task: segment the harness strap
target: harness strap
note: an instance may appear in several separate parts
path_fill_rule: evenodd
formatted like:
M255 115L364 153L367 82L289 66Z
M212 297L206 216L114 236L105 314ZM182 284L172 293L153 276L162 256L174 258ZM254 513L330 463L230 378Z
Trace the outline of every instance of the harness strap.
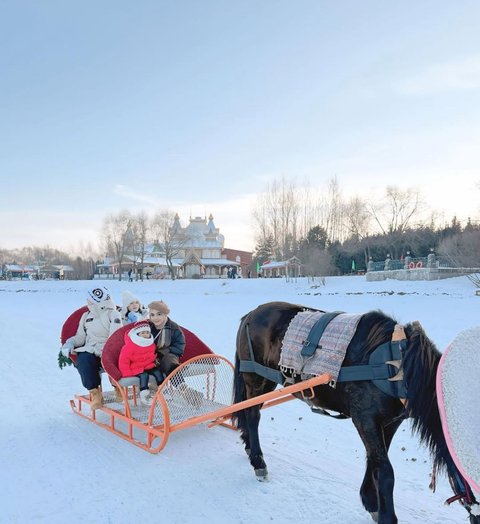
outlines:
M459 472L455 471L453 474L449 474L448 476L450 484L455 494L455 495L447 499L446 502L448 505L457 500L461 501L463 505L469 506L477 502L472 492L470 487L466 481L463 477Z
M340 370L337 382L372 380L377 387L387 394L396 398L405 398L406 394L406 387L400 370L405 344L405 340L387 342L377 347L371 355L369 361L368 365L351 366L343 367Z
M254 353L250 335L249 326L247 322L245 325L246 335L250 356L250 360L240 360L240 367L239 365L240 372L245 372L254 373L267 379L278 384L284 384L284 377L282 373L278 370L264 366L255 361Z
M284 377L281 372L272 368L269 368L260 364L255 361L245 360L240 360L240 364L239 368L241 372L254 373L267 379L278 384L284 384Z
M305 357L311 357L315 353L316 349L322 347L318 343L322 335L330 321L337 316L343 312L338 311L333 312L325 313L315 322L310 331L306 341L303 342L303 347L301 351L301 355Z
M390 371L389 366L384 363L382 364L363 365L344 367L341 368L336 382L362 381L365 380L385 380L392 377L394 373Z

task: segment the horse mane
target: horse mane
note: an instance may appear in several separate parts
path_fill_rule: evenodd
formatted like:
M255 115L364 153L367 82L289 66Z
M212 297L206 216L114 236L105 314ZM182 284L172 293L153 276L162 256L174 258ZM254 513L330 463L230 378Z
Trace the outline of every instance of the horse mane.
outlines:
M443 432L437 401L436 386L436 374L441 355L433 343L426 335L419 323L415 322L404 327L408 339L408 343L403 362L404 376L407 387L407 411L412 420L412 433L418 435L421 443L427 446L433 459L434 465L438 470L446 470L450 472L454 466Z

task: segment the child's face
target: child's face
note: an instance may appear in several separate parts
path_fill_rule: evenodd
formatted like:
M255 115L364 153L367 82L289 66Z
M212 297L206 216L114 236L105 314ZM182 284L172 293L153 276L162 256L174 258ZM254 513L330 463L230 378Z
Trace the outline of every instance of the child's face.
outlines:
M151 332L149 331L142 331L138 333L138 337L139 336L143 338L147 338L147 339L151 337Z
M162 329L165 324L167 320L167 315L159 311L151 309L149 314L150 320L154 325L157 329Z
M132 301L128 306L128 311L134 312L138 312L140 308L140 303L137 301Z

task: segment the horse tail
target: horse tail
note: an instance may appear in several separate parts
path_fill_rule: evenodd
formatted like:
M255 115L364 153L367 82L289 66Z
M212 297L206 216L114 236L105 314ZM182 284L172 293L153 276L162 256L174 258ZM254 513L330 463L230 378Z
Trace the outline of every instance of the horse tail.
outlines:
M429 339L418 322L406 325L406 332L408 339L408 343L403 363L404 377L407 386L406 405L408 414L412 419L412 432L419 436L421 443L427 446L433 459L434 465L438 470L446 470L450 473L455 467L447 446L443 431L437 402L436 385L436 374L441 355L434 345Z

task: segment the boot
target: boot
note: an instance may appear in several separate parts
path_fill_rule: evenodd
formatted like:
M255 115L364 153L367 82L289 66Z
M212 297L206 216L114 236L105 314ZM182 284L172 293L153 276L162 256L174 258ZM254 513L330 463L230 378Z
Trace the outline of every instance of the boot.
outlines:
M91 410L95 410L101 407L103 403L103 397L102 392L100 387L89 390L90 394L91 404Z
M159 386L155 383L151 382L149 382L148 387L150 391L151 396L153 396L155 395L157 391Z
M139 394L140 399L140 403L144 406L149 406L152 404L152 400L149 389L145 389L147 390L141 390Z
M120 387L114 386L115 400L118 403L123 403L123 398L122 394L121 389Z

